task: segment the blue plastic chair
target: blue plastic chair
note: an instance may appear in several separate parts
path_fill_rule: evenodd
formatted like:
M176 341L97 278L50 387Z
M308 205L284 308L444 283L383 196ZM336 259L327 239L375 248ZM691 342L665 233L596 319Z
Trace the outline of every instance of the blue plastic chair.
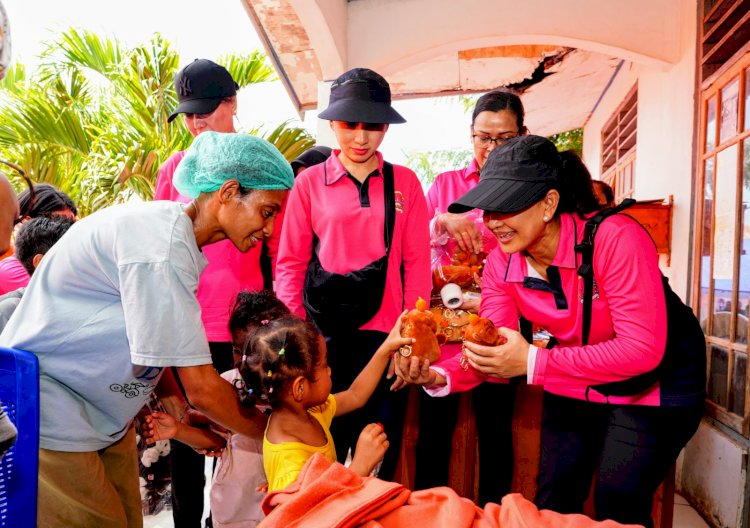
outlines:
M36 526L38 474L39 428L39 369L37 357L28 352L12 349L0 348L0 399L4 410L18 430L18 437L16 442L0 461L0 528L31 528Z

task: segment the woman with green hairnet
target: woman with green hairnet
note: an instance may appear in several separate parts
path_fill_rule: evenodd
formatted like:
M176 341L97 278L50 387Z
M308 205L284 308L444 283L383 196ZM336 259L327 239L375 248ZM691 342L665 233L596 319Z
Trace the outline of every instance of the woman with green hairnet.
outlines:
M0 336L0 345L34 352L40 363L41 404L38 520L39 526L142 526L133 418L145 403L167 367L176 367L190 405L229 430L261 436L265 420L254 410L241 407L234 389L214 371L196 296L199 277L206 262L200 247L228 238L240 251L247 251L273 232L274 218L293 183L292 169L281 154L267 141L247 135L206 132L195 140L176 172L174 181L180 193L193 199L188 205L165 201L116 205L81 219L46 256L35 273L13 318Z

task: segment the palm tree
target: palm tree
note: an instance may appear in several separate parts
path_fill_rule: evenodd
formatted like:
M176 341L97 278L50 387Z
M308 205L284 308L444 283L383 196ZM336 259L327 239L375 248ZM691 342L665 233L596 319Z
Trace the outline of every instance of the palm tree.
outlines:
M9 70L0 90L0 156L25 168L32 180L51 183L67 193L75 200L83 214L134 196L151 199L159 166L173 152L187 148L192 139L185 127L167 124L167 118L178 102L172 84L179 62L178 56L167 41L157 34L147 43L129 48L116 39L102 37L85 30L69 29L48 44L35 71L30 72L20 63ZM230 55L219 60L230 72L240 87L276 79L262 52L255 51L247 55ZM291 161L315 142L303 129L293 127L287 121L266 135ZM249 132L263 135L258 129Z

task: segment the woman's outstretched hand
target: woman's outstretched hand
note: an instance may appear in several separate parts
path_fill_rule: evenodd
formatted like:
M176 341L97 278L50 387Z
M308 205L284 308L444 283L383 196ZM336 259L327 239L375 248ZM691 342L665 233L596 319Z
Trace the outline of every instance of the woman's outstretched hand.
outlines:
M502 327L501 326L497 331L508 340L505 344L491 347L469 342L465 343L466 356L471 366L478 371L488 375L500 378L509 378L526 374L529 350L530 345L519 332Z
M429 360L413 356L409 357L404 357L399 354L395 354L394 358L395 372L397 376L396 382L392 385L391 390L397 390L409 384L433 386L445 385L446 381L444 377L434 370L429 368L430 364Z

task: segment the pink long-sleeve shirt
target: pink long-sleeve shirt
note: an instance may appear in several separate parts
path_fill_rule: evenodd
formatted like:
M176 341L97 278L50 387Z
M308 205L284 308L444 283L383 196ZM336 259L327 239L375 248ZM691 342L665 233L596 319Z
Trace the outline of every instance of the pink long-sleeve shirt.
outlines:
M234 299L240 290L262 290L264 285L260 262L262 248L260 244L252 248L246 253L241 253L228 239L202 247L202 250L208 262L200 278L197 296L201 309L201 316L209 342L231 342L231 335L228 328L228 322ZM185 155L185 151L175 153L164 163L158 174L154 196L154 200L167 200L189 204L190 199L179 194L172 182L175 169ZM274 228L274 235L268 239L269 254L274 254L278 245L280 222L277 216Z
M320 240L318 256L323 268L333 273L346 273L363 267L386 254L383 235L384 213L384 193L382 173L383 157L377 152L379 162L378 173L367 178L367 194L363 183L362 192L350 178L338 157L340 150L335 150L326 162L309 168L298 176L288 198L276 269L276 289L278 297L297 315L304 317L303 293L306 271L312 256L314 232ZM413 308L418 297L428 298L431 289L428 219L425 201L420 183L412 171L402 166L393 165L396 205L396 218L387 271L385 291L380 311L360 329L389 332L404 307ZM403 261L404 281L402 286L400 270Z
M577 399L618 404L660 405L660 389L658 384L636 396L608 398L587 387L598 384L626 379L653 369L660 363L666 344L666 306L658 259L652 240L641 226L625 215L614 215L600 225L596 237L593 260L595 283L589 345L581 346L583 280L576 275L580 258L574 251L575 242L582 237L585 221L571 214L563 214L557 253L551 265L559 267L561 288L568 306L560 308L553 293L524 287L524 282L535 276L520 253L504 254L500 248L491 253L485 266L481 315L489 318L496 326L517 329L520 315L542 326L555 336L560 344L551 349L538 349L531 363L529 379L534 385L542 385L546 392ZM436 369L448 378L448 392L468 390L485 380L486 376L470 368L466 372L461 369L456 358L435 365ZM430 393L438 393L441 389L430 389Z

